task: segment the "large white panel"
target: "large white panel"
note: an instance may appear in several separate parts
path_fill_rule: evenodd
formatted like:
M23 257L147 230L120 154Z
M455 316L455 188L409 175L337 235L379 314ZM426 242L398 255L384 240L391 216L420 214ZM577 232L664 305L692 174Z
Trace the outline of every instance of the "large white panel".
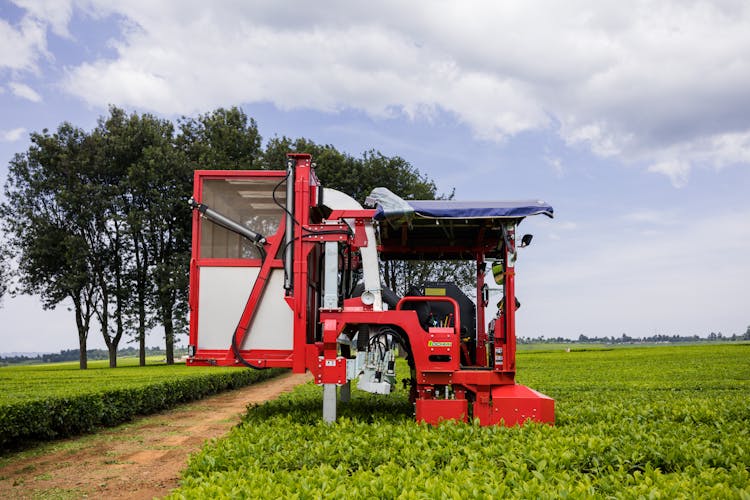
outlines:
M283 286L284 278L284 272L280 269L276 269L271 272L264 294L250 326L249 333L242 345L242 349L261 349L280 350L293 348L293 314L291 309L284 299L285 293Z
M254 267L199 267L198 339L198 349L231 349L231 339L256 279L260 268Z
M198 349L231 349L231 339L259 273L259 267L200 267L200 273L198 315ZM246 335L241 349L258 349L273 350L293 348L293 313L284 299L283 278L283 270L272 270L263 295L250 327L250 333Z

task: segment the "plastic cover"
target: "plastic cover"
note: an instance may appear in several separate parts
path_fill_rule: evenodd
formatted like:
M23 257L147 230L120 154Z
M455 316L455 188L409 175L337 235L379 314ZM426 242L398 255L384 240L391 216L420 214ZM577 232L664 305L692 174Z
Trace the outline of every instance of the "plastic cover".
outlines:
M542 214L552 217L554 212L552 207L544 201L534 200L510 201L465 201L443 200L404 200L387 189L380 187L374 189L366 201L367 205L376 207L375 219L383 220L408 222L416 216L427 218L454 219L503 218L519 219L532 215Z
M365 201L366 206L376 207L375 220L382 220L387 219L393 221L397 219L401 219L408 222L413 218L415 211L413 207L408 202L384 187L375 187Z

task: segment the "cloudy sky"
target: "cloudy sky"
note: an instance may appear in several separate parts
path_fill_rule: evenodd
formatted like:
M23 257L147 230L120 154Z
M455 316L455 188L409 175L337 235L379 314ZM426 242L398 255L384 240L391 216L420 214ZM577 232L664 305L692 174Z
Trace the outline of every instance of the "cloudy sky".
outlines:
M90 130L109 104L174 119L237 104L256 119L265 139L278 135L309 138L356 155L373 148L406 159L459 200L542 198L553 205L557 217L529 219L519 229L536 235L532 245L522 251L518 265L519 335L555 337L672 334L744 333L750 321L750 4L744 0L651 2L579 1L563 2L427 1L366 3L345 1L301 2L206 1L0 0L0 182L6 180L8 159L29 147L29 132L55 128L64 120ZM43 312L34 297L5 298L0 314L0 351L48 351L77 347L74 319L63 304L57 311ZM92 331L90 346L104 346L98 334Z

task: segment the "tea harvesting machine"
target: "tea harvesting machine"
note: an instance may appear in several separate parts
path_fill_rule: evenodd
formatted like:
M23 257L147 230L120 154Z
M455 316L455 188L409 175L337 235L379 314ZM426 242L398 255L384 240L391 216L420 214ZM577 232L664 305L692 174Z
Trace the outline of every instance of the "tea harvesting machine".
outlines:
M481 425L517 425L527 421L554 422L554 400L516 382L516 332L515 265L518 248L530 243L530 234L517 241L516 227L527 216L542 214L552 217L553 207L541 201L509 202L407 201L383 188L374 189L364 207L345 193L323 187L316 176L310 154L288 154L286 170L198 170L194 173L192 253L190 272L190 332L188 365L242 366L256 368L286 367L297 373L312 372L315 383L323 386L323 420L335 421L338 400L348 401L351 381L357 378L357 389L388 395L396 385L395 359L399 352L405 354L410 371L409 386L417 420L433 424L445 419L477 419ZM471 288L472 299L453 282L414 283L404 296L398 296L381 281L380 262L462 260L476 262L476 286ZM489 283L493 276L502 292L497 314L488 323Z

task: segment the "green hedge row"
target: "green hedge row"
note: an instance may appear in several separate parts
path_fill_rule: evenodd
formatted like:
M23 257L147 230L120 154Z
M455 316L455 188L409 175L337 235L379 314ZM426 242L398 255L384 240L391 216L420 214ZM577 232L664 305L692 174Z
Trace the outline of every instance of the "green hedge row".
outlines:
M192 377L178 378L132 388L123 388L95 393L88 393L73 397L50 397L0 406L0 451L15 448L27 442L48 440L88 432L99 426L112 426L129 420L138 415L146 415L172 407L178 404L197 400L209 395L249 385L278 375L284 371L279 369L263 370L238 370Z

